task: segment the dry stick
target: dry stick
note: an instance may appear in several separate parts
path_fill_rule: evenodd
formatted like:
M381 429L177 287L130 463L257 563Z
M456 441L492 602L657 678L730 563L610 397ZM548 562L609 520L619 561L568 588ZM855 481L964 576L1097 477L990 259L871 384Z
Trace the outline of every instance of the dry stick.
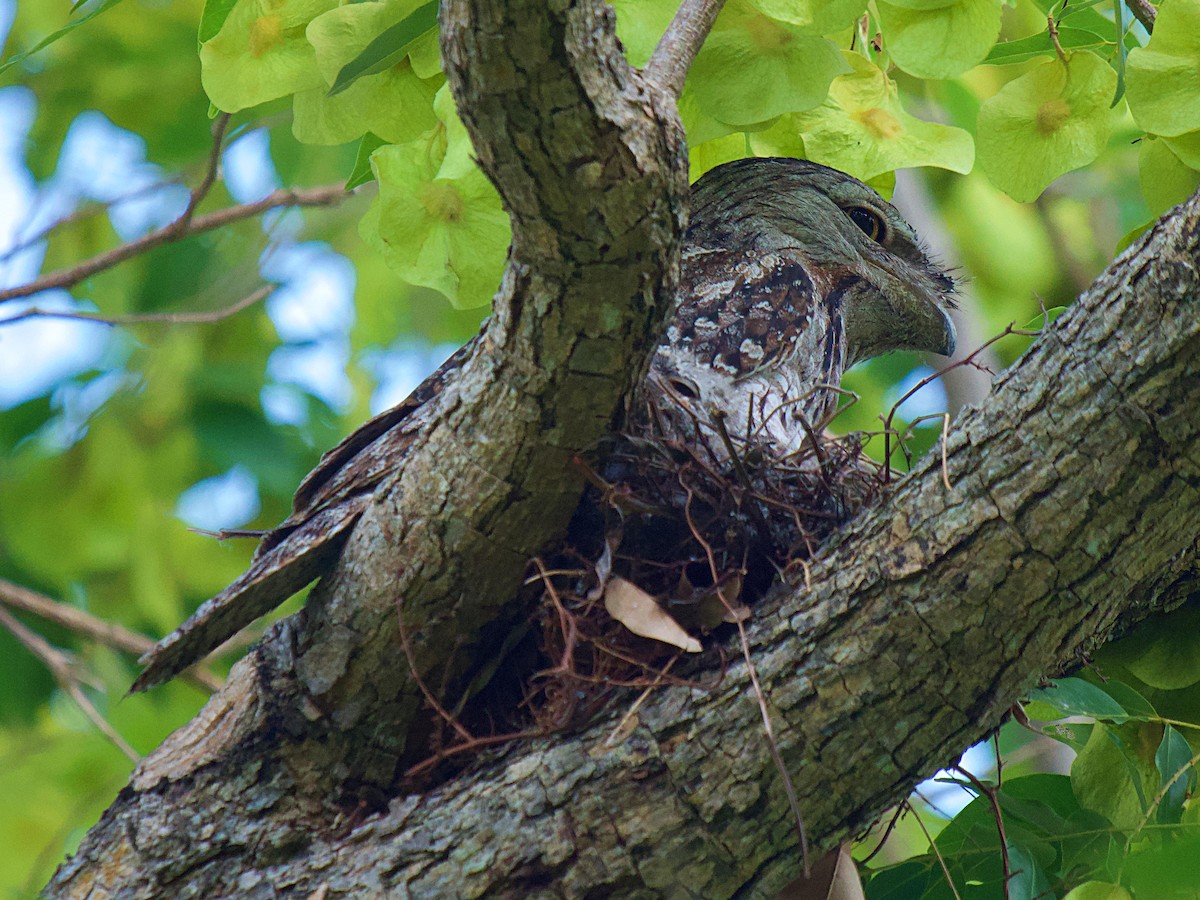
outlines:
M678 98L682 90L689 69L710 31L724 4L724 0L682 0L676 14L657 45L650 59L642 71L647 78L673 97Z
M413 678L426 701L441 718L454 729L465 742L471 743L477 740L454 715L450 713L429 689L420 673L408 634L402 611L402 598L397 596L395 603L397 615L399 637Z
M312 188L278 189L258 201L238 205L193 217L190 211L184 213L190 218L183 228L179 226L180 219L143 237L97 255L74 266L46 274L24 285L0 291L0 303L25 297L49 289L71 287L93 275L106 270L155 247L223 227L279 207L304 207L333 205L348 195L341 183Z
M953 880L947 865L940 851L916 810L907 799L901 802L913 815L915 820L928 841L931 849L937 859L949 886L956 900L962 900Z
M76 608L4 579L0 579L0 605L30 613L99 643L107 647L141 656L156 646L153 640L116 624L107 622ZM221 689L222 681L206 671L193 667L181 676L211 693Z
M865 857L857 862L859 866L863 867L883 849L906 808L904 804L900 804L896 808L876 847Z
M933 374L922 379L893 405L884 422L884 481L890 480L891 472L890 459L891 455L890 438L895 432L892 426L892 422L900 406L922 389L948 372L963 366L973 365L976 357L989 347L1007 336L1014 335L1036 337L1041 335L1042 331L1030 331L1016 328L1014 323L1010 323L1003 332L993 337L981 345L969 355L944 367ZM1049 325L1048 317L1043 329Z
M741 647L761 715L770 755L783 781L785 791L796 823L801 851L803 872L806 879L811 877L807 837L802 815L792 781L779 751L765 698L751 656L751 649L743 620L733 615L733 609L720 586L720 576L711 546L701 535L691 515L691 504L694 495L692 489L681 481L681 485L688 494L684 509L685 518L694 537L704 550L716 588L718 597L734 619L739 635Z
M957 763L950 768L966 777L981 795L986 796L991 807L1000 840L1004 893L1006 900L1011 897L1010 888L1010 879L1012 878L1011 865L1007 843L1006 831L998 798L998 787L989 787L973 774Z
M123 753L136 765L141 758L103 717L83 692L75 675L71 670L71 665L66 654L52 645L21 622L4 607L0 605L0 623L48 668L62 690L69 694L89 720Z
M1133 14L1143 25L1146 29L1148 33L1152 33L1156 19L1156 8L1147 0L1127 0L1127 5Z
M12 317L0 319L0 328L26 319L39 318L51 318L86 321L109 326L150 323L187 324L210 324L222 321L264 300L276 290L277 285L265 285L230 306L216 310L203 312L133 314L121 316L106 316L96 313L48 310L35 307L26 310ZM200 533L204 533L221 539L225 537L262 536L262 532L234 531L215 534L194 529L188 529Z

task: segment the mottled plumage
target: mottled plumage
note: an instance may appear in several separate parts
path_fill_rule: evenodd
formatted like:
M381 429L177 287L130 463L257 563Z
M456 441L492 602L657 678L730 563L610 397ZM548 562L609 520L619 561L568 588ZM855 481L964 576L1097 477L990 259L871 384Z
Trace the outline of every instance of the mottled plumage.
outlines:
M685 441L702 439L711 447L718 417L730 439L781 456L800 448L809 426L817 426L836 403L836 387L846 366L894 348L952 352L955 335L946 311L953 286L949 278L929 262L910 227L874 191L843 173L797 159L741 160L713 169L694 186L690 225L683 245L679 297L647 376L631 401L627 429L650 428ZM473 350L474 340L448 360L403 403L371 420L329 453L296 491L293 516L265 536L249 569L140 660L146 667L131 689L139 691L170 678L332 567L350 532L383 479L400 467L412 437L422 429L429 401L441 392L447 377Z

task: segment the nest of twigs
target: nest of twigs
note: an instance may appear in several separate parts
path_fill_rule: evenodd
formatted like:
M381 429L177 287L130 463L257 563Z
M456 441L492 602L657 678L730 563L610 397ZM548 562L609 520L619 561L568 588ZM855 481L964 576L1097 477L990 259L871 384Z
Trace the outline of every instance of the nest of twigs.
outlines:
M481 751L520 737L559 732L583 726L626 689L687 683L687 666L676 663L690 652L723 655L724 635L752 616L754 605L778 579L806 579L808 563L822 542L858 511L880 497L888 480L883 467L863 454L861 435L827 436L822 422L799 451L780 459L760 447L734 444L725 433L709 442L692 433L686 441L647 428L611 438L586 459L576 460L589 482L562 546L532 561L526 589L535 593L530 620L498 641L453 706L445 700L447 686L423 688L433 711L425 736L410 735L410 756L403 765L403 782L416 789L448 774ZM639 625L649 614L651 627Z
M796 453L777 459L760 448L734 444L728 436L687 444L663 435L613 437L583 466L590 484L576 512L564 549L551 560L535 560L530 582L542 591L534 623L544 667L528 680L523 704L544 731L580 726L606 705L616 689L682 682L670 670L683 653L700 649L721 653L723 631L753 615L753 607L777 578L805 579L808 562L826 537L880 496L886 482L882 467L864 455L859 435L837 437L817 432ZM654 638L633 633L651 603L651 632Z

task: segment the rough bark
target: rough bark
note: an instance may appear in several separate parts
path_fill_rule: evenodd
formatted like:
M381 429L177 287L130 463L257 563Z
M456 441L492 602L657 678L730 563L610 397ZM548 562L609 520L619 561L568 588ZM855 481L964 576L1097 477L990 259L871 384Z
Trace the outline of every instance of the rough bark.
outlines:
M685 176L677 123L663 98L624 63L602 3L561 6L464 0L444 7L442 24L451 82L484 164L514 216L514 249L493 317L475 355L440 398L405 463L351 538L341 565L301 615L278 625L201 714L149 758L48 889L53 896L270 895L305 892L412 895L757 894L787 882L799 867L794 830L741 664L711 692L663 689L642 707L627 738L605 745L614 723L515 747L431 794L391 799L384 813L357 827L344 810L392 779L418 699L401 652L394 604L399 597L419 667L429 675L452 656L452 679L522 610L504 607L527 557L562 526L578 491L569 456L599 436L638 368L671 290ZM947 444L948 491L937 454L918 466L885 506L861 518L824 553L809 588L782 587L755 613L754 655L784 756L816 844L826 846L858 827L997 723L1004 710L1043 674L1061 669L1118 622L1187 593L1196 565L1200 353L1199 203L1192 201L1123 258L1000 382L992 398L953 427Z

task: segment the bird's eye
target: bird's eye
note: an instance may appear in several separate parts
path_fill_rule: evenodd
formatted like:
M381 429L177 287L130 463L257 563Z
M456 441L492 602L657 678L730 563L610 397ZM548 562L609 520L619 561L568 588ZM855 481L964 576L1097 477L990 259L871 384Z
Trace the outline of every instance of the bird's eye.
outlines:
M846 212L851 221L872 240L882 244L886 234L885 224L880 216L872 210L864 207L850 207Z
M698 396L696 390L690 385L685 382L678 379L671 379L670 382L673 388L682 396L688 399L695 400Z

